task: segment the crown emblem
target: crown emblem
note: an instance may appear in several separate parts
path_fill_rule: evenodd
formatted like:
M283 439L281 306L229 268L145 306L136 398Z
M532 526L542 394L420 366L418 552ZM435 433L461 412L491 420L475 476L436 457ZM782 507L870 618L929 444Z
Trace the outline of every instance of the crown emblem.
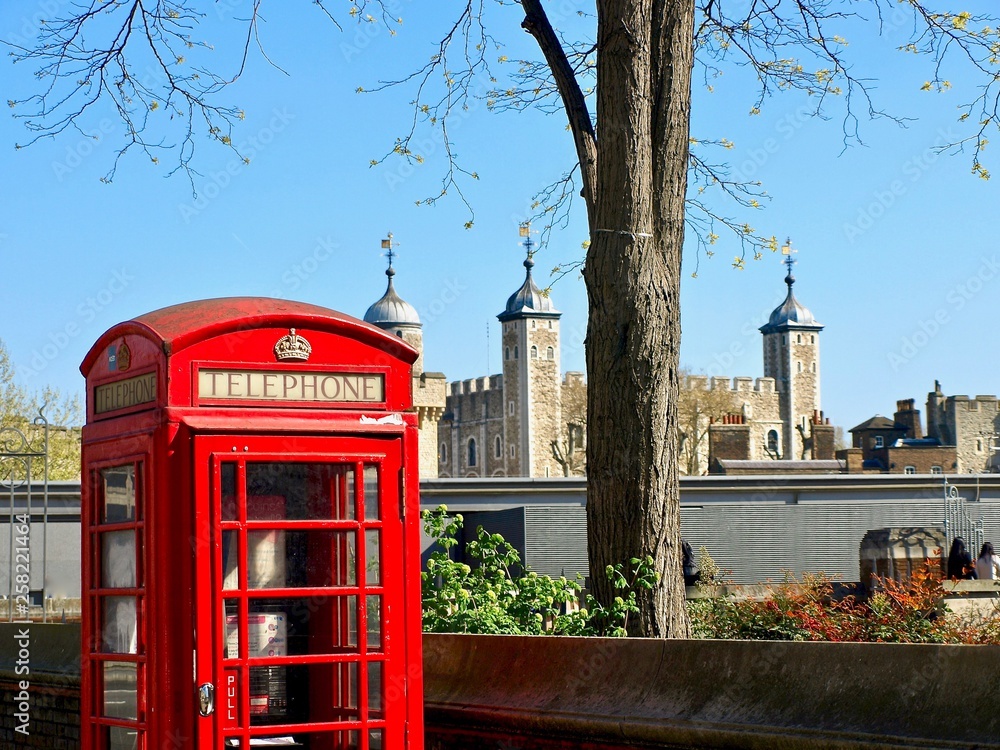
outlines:
M307 361L310 356L312 348L309 342L304 338L298 335L295 329L291 328L288 334L279 339L274 348L274 352L277 360L282 361L288 360L295 361Z
M129 348L126 343L123 343L118 347L116 360L117 364L117 369L120 371L127 371L131 365L131 353Z

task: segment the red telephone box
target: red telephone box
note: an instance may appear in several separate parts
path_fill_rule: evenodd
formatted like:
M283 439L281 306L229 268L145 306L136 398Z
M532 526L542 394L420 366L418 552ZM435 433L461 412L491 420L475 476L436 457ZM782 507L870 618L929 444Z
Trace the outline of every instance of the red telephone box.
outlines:
M417 427L412 405L411 367L418 353L399 339L375 327L321 307L270 299L232 298L188 303L153 312L113 327L98 340L80 367L87 380L87 423L83 432L82 517L83 632L81 725L83 750L219 750L232 747L283 746L320 750L422 748Z

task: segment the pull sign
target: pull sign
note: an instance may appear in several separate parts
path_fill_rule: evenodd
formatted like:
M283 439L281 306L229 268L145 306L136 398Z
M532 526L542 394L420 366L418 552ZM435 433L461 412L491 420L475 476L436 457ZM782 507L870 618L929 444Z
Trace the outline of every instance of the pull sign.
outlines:
M238 674L237 670L229 669L224 671L225 686L224 699L222 703L223 717L223 727L227 729L238 727L239 723L238 719L239 705Z
M199 712L202 717L208 717L214 712L215 702L215 687L210 683L205 683L198 687L198 694Z

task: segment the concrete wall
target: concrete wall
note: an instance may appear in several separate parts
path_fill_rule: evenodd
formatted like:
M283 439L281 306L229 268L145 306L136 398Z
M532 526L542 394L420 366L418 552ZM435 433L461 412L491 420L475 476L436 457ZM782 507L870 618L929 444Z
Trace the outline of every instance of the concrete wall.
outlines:
M443 635L424 634L426 750L448 750L473 747L544 748L674 748L780 750L815 748L957 748L1000 749L1000 717L992 690L974 688L1000 671L1000 646L802 643ZM16 652L0 648L0 699L6 707L0 720L0 748L79 748L79 626L31 626L31 720L29 737L13 733L12 684ZM16 626L0 625L1 642L12 643Z
M436 750L500 746L526 750L562 748L674 748L780 750L815 748L1000 748L1000 719L993 690L973 688L982 678L989 682L1000 668L1000 646L799 643L426 635L424 641L426 748Z

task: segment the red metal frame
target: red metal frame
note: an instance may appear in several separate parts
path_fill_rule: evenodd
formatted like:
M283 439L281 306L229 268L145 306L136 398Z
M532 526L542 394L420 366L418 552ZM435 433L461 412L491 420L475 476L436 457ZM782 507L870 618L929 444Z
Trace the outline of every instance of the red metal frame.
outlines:
M87 750L109 750L104 738L109 726L137 732L137 748L223 748L229 736L245 747L253 736L288 734L312 740L309 747L342 750L356 732L357 747L422 748L422 708L416 420L412 411L410 367L418 354L396 337L354 319L310 305L251 297L190 303L152 313L111 328L94 345L81 368L87 378L88 422L84 430L82 746ZM383 403L199 400L197 386L198 368L247 371L377 373L384 377ZM361 510L353 517L247 519L246 470L257 463L327 465L304 480L344 506L351 472L356 507L365 507L365 467L378 466L379 519L366 519ZM247 542L255 532L292 538L320 570L346 570L349 538L354 538L355 581L312 578L284 588L247 588ZM251 726L249 675L255 667L310 675L309 721ZM260 656L248 655L250 607L265 602L312 606L291 616L301 631L291 652ZM136 466L137 508L135 522L100 523L100 469L128 464ZM101 534L135 530L135 586L102 589ZM135 654L102 652L102 609L109 596L136 597ZM136 720L105 717L102 665L109 662L136 663ZM156 399L139 403L114 400L119 410L96 414L95 388L155 371ZM313 345L309 362L276 362L273 346L293 327ZM236 466L240 516L222 518L222 465ZM239 589L223 589L223 536L235 545L242 569ZM380 605L381 650L368 648L368 596ZM195 691L202 682L216 685L216 712L207 717L199 716ZM335 712L350 673L356 675L358 706L352 715ZM239 655L229 658L224 601L237 611ZM370 584L366 576L367 543L378 533L380 581ZM230 675L237 676L239 711L234 724L223 712ZM381 675L380 712L367 708L369 666ZM354 627L357 644L353 653L341 647ZM380 743L368 744L368 731L382 732ZM123 681L122 694L132 696L130 685ZM278 615L256 620L273 625Z

